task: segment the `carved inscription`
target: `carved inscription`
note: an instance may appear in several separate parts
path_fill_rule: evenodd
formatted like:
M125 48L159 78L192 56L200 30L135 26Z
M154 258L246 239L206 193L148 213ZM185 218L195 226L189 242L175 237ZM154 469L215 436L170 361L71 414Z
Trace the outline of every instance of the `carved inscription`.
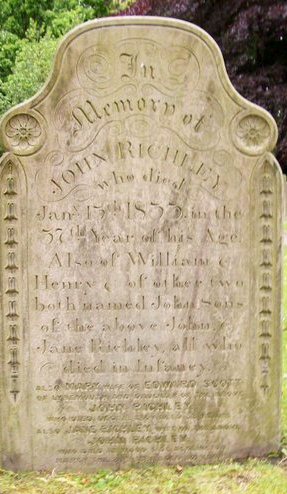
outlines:
M181 192L188 185L181 179L176 189L171 182L160 181L163 165L152 182L150 173L145 181L134 170L131 140L127 153L118 156L118 163L125 159L125 173L113 171L114 181L109 183L113 198L111 202L104 188L75 202L61 200L60 207L48 202L38 203L34 218L39 243L49 247L45 265L31 276L33 291L32 307L36 316L38 335L34 352L42 362L38 382L35 389L37 401L45 407L48 401L65 408L67 403L82 403L86 414L73 418L67 410L61 417L51 410L44 425L36 430L38 436L64 434L68 441L78 435L87 435L88 450L93 458L96 454L95 446L99 445L98 455L106 461L109 456L115 462L120 450L138 460L158 454L158 443L162 450L162 459L166 462L173 458L172 449L196 450L193 461L204 461L204 453L190 431L197 431L200 437L206 431L239 431L239 423L233 420L231 411L234 401L242 399L247 382L232 366L226 369L225 359L230 355L231 362L238 361L245 348L244 331L232 336L230 329L236 320L244 318L246 303L246 287L243 272L239 269L235 278L230 276L230 268L235 262L233 249L241 249L245 241L244 212L236 203L206 202L204 190L197 199L187 202ZM225 408L212 409L209 417L201 418L201 403L216 398L225 402ZM181 429L174 425L168 434L167 429L179 414L184 424ZM48 383L40 377L46 368L53 377ZM65 464L73 453L59 454L59 462ZM219 360L216 379L213 374L213 359ZM159 414L159 423L154 425L154 413ZM57 385L56 375L62 376ZM114 379L122 384L113 385ZM78 453L77 461L83 461Z

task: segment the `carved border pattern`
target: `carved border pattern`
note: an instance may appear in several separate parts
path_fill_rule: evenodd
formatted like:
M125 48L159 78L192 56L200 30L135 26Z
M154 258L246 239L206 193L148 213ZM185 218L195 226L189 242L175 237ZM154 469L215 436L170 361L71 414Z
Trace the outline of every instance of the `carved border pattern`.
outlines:
M258 334L259 376L260 387L263 393L263 395L267 397L271 389L271 381L272 357L273 337L272 330L275 318L274 311L274 286L276 278L277 225L276 179L272 164L266 159L261 164L254 177L254 180L259 182L256 188L255 207L255 238L258 239L257 248L258 253L257 258L259 262L256 286L256 291L259 296L258 303L259 301L258 322L257 320Z
M12 161L8 161L4 169L2 176L2 184L3 218L4 232L2 249L3 255L3 268L4 304L5 336L7 344L7 352L9 359L7 362L10 380L9 389L12 399L16 402L20 392L20 339L22 332L20 326L21 319L19 312L20 303L18 287L20 282L19 277L21 271L19 245L20 231L21 209L19 189L19 178L15 166Z

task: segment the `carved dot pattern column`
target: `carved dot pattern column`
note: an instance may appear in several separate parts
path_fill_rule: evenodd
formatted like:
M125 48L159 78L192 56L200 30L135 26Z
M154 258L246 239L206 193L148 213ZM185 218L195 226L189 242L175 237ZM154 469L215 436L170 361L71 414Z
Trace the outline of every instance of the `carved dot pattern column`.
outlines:
M272 174L270 172L270 165L266 161L263 166L263 174L259 201L261 212L259 220L261 229L262 257L262 262L260 266L261 281L260 286L261 314L260 323L261 327L260 336L260 348L261 372L262 376L261 383L261 387L264 393L267 393L269 389L269 381L268 379L270 363L270 339L272 336L271 332L272 314L272 282L271 284L273 267L272 242L273 194Z
M267 397L271 391L272 381L271 371L274 354L272 329L276 323L275 304L281 302L275 300L274 291L272 287L276 286L276 277L277 267L276 263L278 246L278 221L277 200L276 171L271 160L266 159L258 165L253 177L253 182L256 191L255 198L254 227L254 238L258 239L256 243L255 260L258 259L259 266L255 288L258 295L257 301L258 307L257 315L259 364L259 382L263 395Z
M9 356L7 363L9 368L10 380L10 387L9 391L14 402L16 402L20 391L19 381L20 373L20 333L19 326L20 322L19 313L19 292L17 288L19 272L19 245L17 239L19 232L19 213L21 216L19 200L20 202L19 191L17 188L17 173L14 165L11 161L6 164L2 177L2 192L1 197L5 208L1 210L4 212L4 233L5 231L3 250L4 273L3 277L4 293L4 305L5 335L7 343L7 353Z

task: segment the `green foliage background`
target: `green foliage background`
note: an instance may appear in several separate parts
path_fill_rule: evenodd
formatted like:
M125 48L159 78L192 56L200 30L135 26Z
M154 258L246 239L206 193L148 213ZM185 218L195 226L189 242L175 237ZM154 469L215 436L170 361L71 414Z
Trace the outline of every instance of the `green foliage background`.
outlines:
M34 95L44 83L47 78L56 46L60 38L73 27L83 22L99 17L107 16L121 6L125 7L130 1L102 0L1 0L0 13L0 115L13 106Z

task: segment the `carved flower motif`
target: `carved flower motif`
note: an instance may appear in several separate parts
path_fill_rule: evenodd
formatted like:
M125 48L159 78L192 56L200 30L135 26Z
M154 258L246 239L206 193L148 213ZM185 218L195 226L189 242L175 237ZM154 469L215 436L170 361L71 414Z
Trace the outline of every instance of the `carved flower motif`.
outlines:
M20 114L12 117L9 121L6 127L6 134L10 141L13 147L15 147L22 151L24 151L38 143L38 139L41 134L41 130L40 126L38 122L33 116L26 114Z
M236 133L239 139L248 147L255 147L260 146L268 140L270 135L270 131L268 123L260 116L249 115L245 117L239 122Z

